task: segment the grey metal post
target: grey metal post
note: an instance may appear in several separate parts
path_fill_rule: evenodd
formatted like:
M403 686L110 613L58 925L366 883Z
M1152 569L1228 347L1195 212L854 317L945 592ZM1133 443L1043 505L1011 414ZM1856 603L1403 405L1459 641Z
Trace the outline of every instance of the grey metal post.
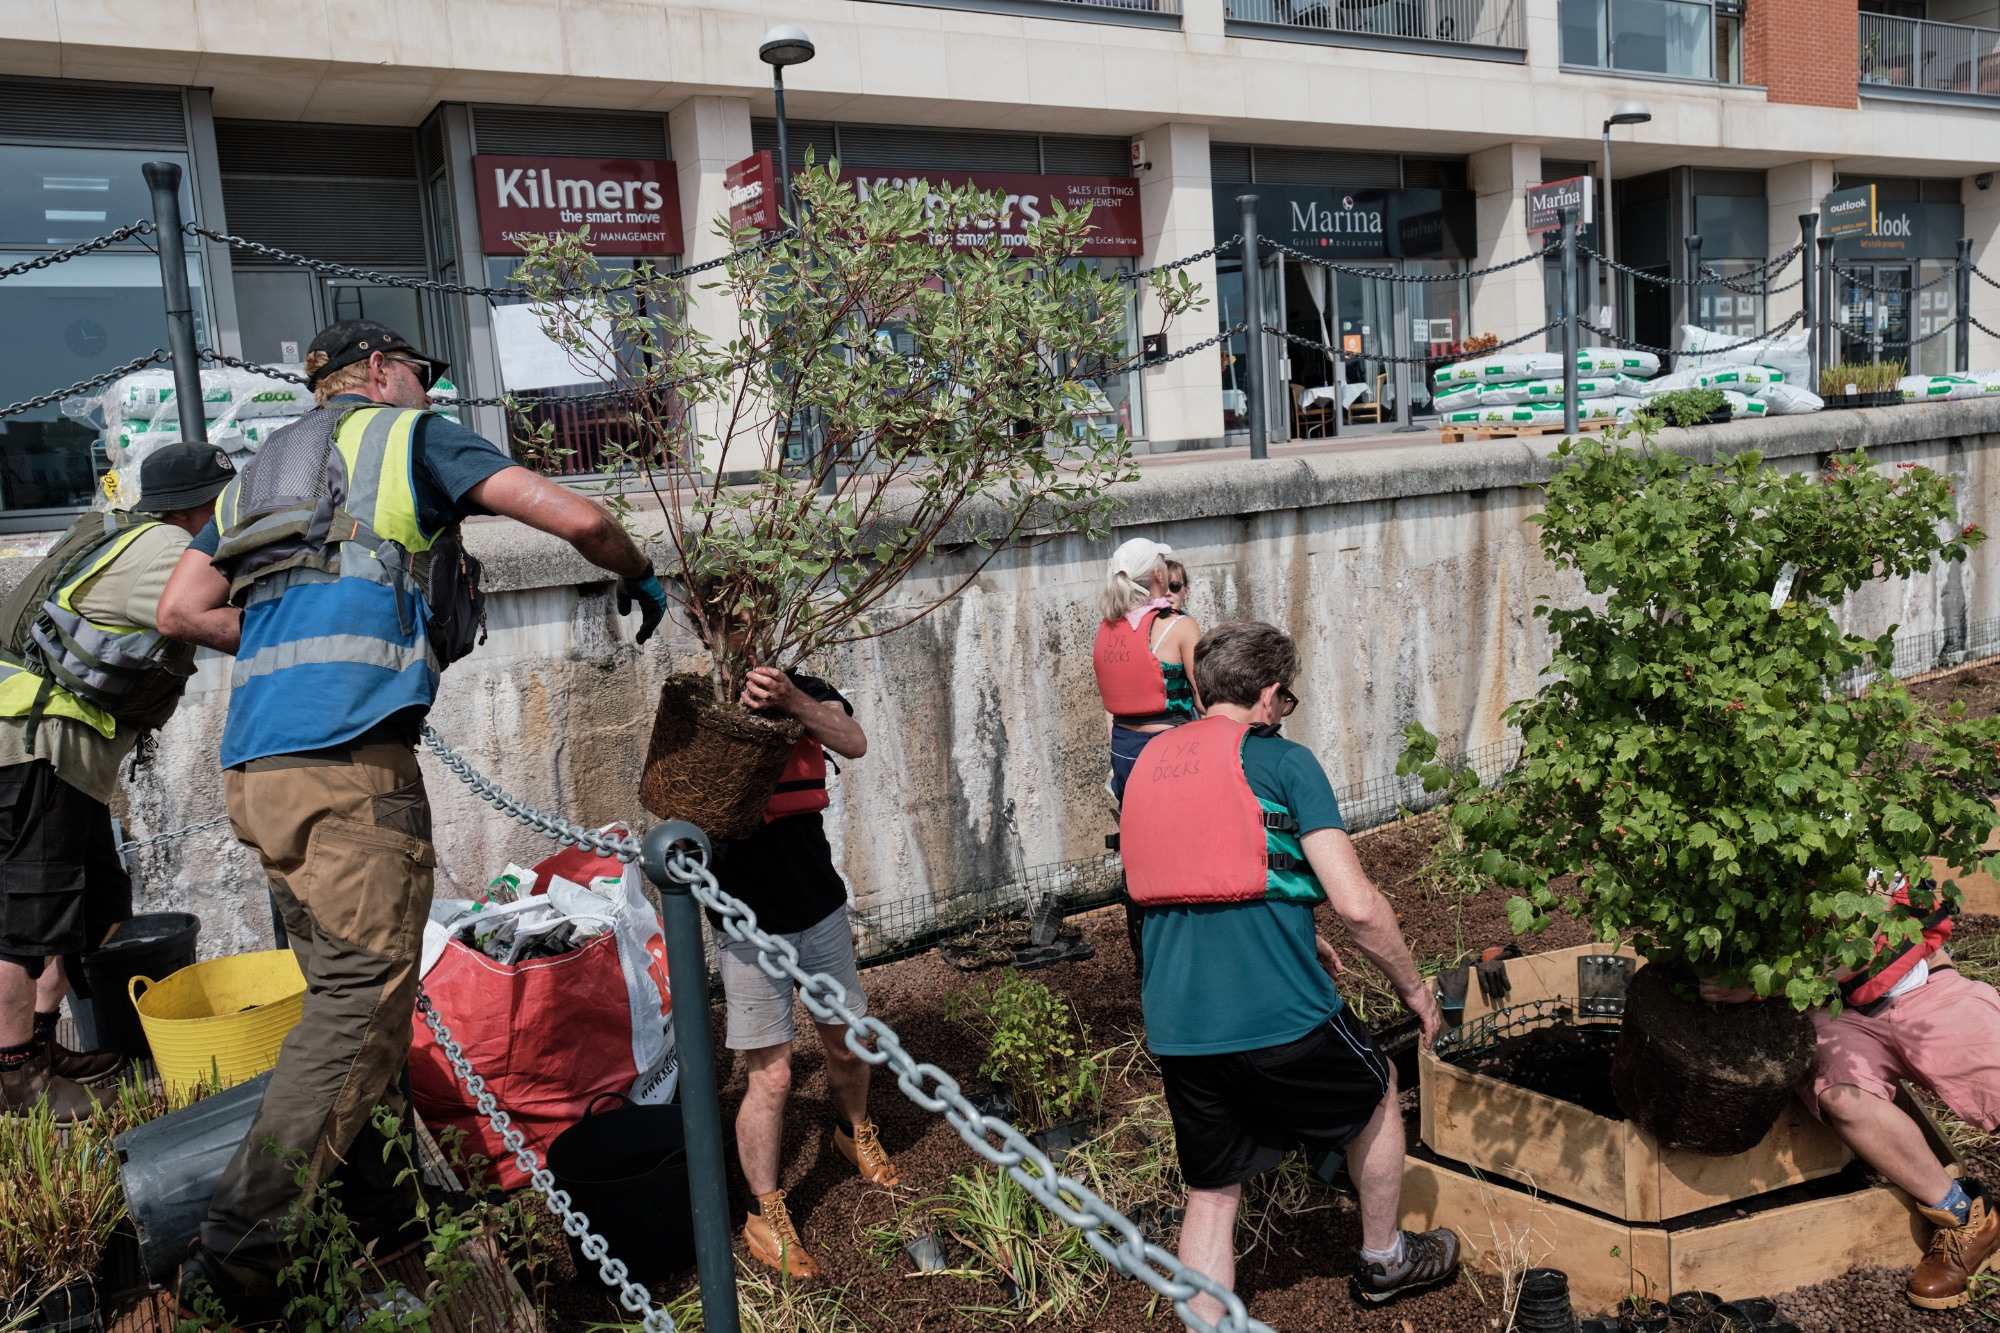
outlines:
M1961 237L1958 242L1958 266L1955 277L1955 370L1963 374L1969 370L1969 307L1971 291L1971 252L1973 241L1968 237Z
M1258 195L1244 194L1236 197L1242 241L1242 261L1246 331L1245 371L1250 458L1258 461L1268 457L1268 443L1263 300L1257 224Z
M702 946L701 910L688 886L667 873L668 860L677 847L690 847L705 864L713 858L711 843L701 830L687 821L669 820L652 827L642 843L642 867L661 894L663 928L676 1015L675 1033L680 1067L680 1097L689 1175L690 1199L704 1328L713 1333L740 1333L721 1118L709 1015L708 969Z
M1801 324L1808 337L1808 364L1814 368L1815 382L1820 364L1821 339L1818 327L1817 279L1815 261L1817 213L1807 213L1798 216L1801 239ZM1769 327L1769 313L1767 305L1765 323ZM1808 391L1816 391L1817 383L1807 387Z
M1561 316L1562 322L1560 342L1563 360L1564 432L1573 435L1578 431L1579 414L1577 398L1578 380L1577 367L1578 351L1577 211L1566 208L1562 213L1561 234Z
M778 143L780 186L783 212L782 221L787 226L791 226L793 210L792 186L790 181L787 124L782 73L783 66L773 64L773 75L775 117Z
M1835 239L1822 235L1816 242L1819 254L1818 276L1819 290L1819 316L1822 333L1821 342L1821 370L1837 364L1840 358L1835 338L1834 291L1835 282L1834 259Z
M143 163L141 171L151 191L167 324L167 339L172 365L181 438L188 442L207 443L207 435L191 294L188 279L179 196L182 168L171 160Z
M1684 241L1687 257L1687 273L1689 285L1681 289L1685 292L1686 312L1685 325L1697 325L1699 321L1699 299L1702 292L1701 271L1701 259L1702 239L1699 234L1689 234Z
M1398 359L1392 368L1398 401L1396 420L1399 433L1417 429L1411 424L1413 389L1413 379L1411 362L1415 349L1409 312L1408 286L1398 273L1389 278L1392 285L1391 316L1394 327L1390 343L1393 353Z

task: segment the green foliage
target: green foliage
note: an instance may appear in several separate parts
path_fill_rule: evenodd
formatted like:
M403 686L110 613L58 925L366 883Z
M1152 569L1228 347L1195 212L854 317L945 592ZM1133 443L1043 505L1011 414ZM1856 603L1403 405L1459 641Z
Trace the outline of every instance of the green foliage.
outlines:
M1668 391L1648 399L1640 411L1670 425L1685 427L1701 424L1711 415L1727 407L1728 403L1723 391L1713 388L1689 388Z
M1104 534L1115 506L1108 488L1135 475L1127 435L1088 427L1093 381L1135 362L1137 307L1132 288L1078 258L1090 228L1089 210L1056 208L1024 231L1025 245L960 252L943 244L950 234L997 234L1006 196L947 186L856 191L832 162L797 176L797 228L750 249L755 234L720 231L736 251L710 289L740 311L735 336L720 339L693 324L679 286L649 271L608 273L586 251L580 234L530 242L519 273L549 333L580 367L615 367L614 380L629 389L636 438L608 451L619 493L637 483L658 500L677 569L664 572L679 610L715 658L717 698L731 701L749 664L790 665L826 647L889 632L918 620L964 587L1008 541L1064 533ZM972 555L948 584L883 608L901 582L941 548ZM1152 280L1162 322L1205 303L1183 271Z
M979 1073L1008 1084L1023 1126L1037 1130L1086 1113L1095 1105L1104 1085L1101 1063L1088 1051L1089 1032L1064 995L1009 968L993 984L977 983L963 994L947 994L943 1009L948 1020L964 1023L988 1041L988 1051Z
M1106 1289L1107 1268L1080 1231L1048 1212L1007 1171L983 1166L951 1177L942 1193L914 1204L909 1216L925 1218L972 1257L968 1271L1011 1283L1019 1294L1020 1322L1031 1323L1046 1317L1073 1323L1092 1299Z
M1906 373L1904 361L1896 360L1876 363L1858 362L1844 362L1822 369L1820 373L1819 392L1822 397L1834 397L1848 394L1850 384L1857 393L1885 392L1896 389L1899 381Z
M1516 931L1543 927L1554 909L1586 913L1604 942L1630 934L1640 951L1810 1006L1833 995L1828 966L1865 967L1878 930L1900 943L1919 934L1914 921L1886 922L1886 904L1865 882L1869 869L1923 879L1928 855L1972 867L1997 817L1985 794L2000 785L2000 721L1931 713L1890 676L1894 630L1869 641L1841 632L1831 609L1871 580L1909 577L1964 558L1984 533L1957 523L1949 479L1919 466L1877 471L1860 451L1831 460L1822 478L1765 467L1753 451L1710 465L1591 437L1559 446L1563 469L1546 486L1540 547L1552 567L1577 573L1591 600L1577 606L1538 605L1557 643L1547 685L1508 711L1524 740L1520 768L1493 790L1481 790L1470 772L1437 762L1438 739L1413 724L1399 772L1421 772L1428 790L1454 789L1453 819L1481 854L1479 870L1513 891L1508 913ZM1842 693L1848 673L1871 664L1879 675L1855 696ZM1559 895L1550 882L1574 872L1575 890Z

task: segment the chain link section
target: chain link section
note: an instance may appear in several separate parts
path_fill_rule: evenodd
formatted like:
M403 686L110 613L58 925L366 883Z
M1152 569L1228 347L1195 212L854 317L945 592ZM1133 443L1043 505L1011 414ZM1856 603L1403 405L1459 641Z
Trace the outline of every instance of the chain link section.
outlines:
M135 840L129 840L119 843L116 850L121 853L141 850L175 841L198 833L228 825L231 818L227 814L164 833Z
M525 1138L470 1064L420 983L417 990L416 1006L456 1076L472 1096L477 1108L514 1154L517 1167L528 1176L531 1186L543 1197L550 1213L557 1217L565 1233L579 1241L583 1255L599 1264L599 1278L618 1293L619 1303L628 1311L642 1316L641 1325L648 1333L674 1333L675 1323L665 1309L654 1304L646 1287L632 1281L624 1261L611 1256L605 1238L591 1231L588 1216L571 1206L569 1192L556 1188L554 1175L542 1165L539 1155L526 1144Z
M1959 266L1954 260L1942 274L1928 282L1916 286L1902 287L1880 286L1857 277L1848 271L1834 265L1832 272L1837 279L1852 286L1879 294L1894 294L1925 291L1955 277Z
M1149 361L1142 362L1137 368L1143 370L1154 369L1224 342L1247 329L1247 322L1240 321L1215 335L1180 350Z
M30 260L0 269L0 279L10 278L95 252L136 236L153 232L156 226L152 221L142 219L103 236L61 250L38 256Z
M888 1066L905 1096L928 1112L942 1115L974 1152L1006 1172L1048 1211L1083 1234L1088 1244L1114 1269L1168 1298L1184 1321L1202 1333L1271 1333L1267 1326L1251 1318L1241 1297L1211 1278L1182 1264L1175 1255L1148 1241L1139 1227L1076 1180L1060 1175L1050 1158L1007 1122L981 1113L962 1095L958 1083L942 1069L909 1056L895 1031L878 1018L856 1016L848 1006L845 988L831 976L803 971L794 945L759 929L754 911L721 890L709 869L682 849L674 852L667 866L669 876L688 887L700 905L718 914L729 937L757 949L760 967L775 979L789 978L818 1022L845 1025L847 1047L871 1066ZM609 838L540 810L507 793L476 770L427 724L423 735L433 754L478 796L521 823L565 844L579 844L598 854L628 861L638 858L639 842L629 838ZM516 1152L523 1170L533 1169L538 1190L545 1175L492 1100L456 1052L420 988L418 1005L463 1082L480 1098L480 1109ZM1224 1318L1213 1325L1193 1313L1189 1303L1200 1293L1213 1297L1225 1306ZM562 1197L565 1229L576 1217ZM648 1315L650 1333L670 1333L671 1325L656 1326ZM560 1191L543 1190L554 1212ZM599 1275L616 1287L610 1275L610 1260Z
M54 404L66 398L83 394L150 365L169 361L170 357L166 349L156 349L149 354L136 358L95 377L77 382L63 389L31 399L0 407L0 419Z
M1597 326L1584 319L1578 319L1578 325L1607 340L1610 344L1628 349L1646 351L1665 356L1692 356L1705 357L1776 338L1803 319L1803 312L1796 312L1783 323L1757 336L1712 348L1677 352L1671 348L1654 346L1623 338L1608 329Z
M1972 326L1991 337L2000 338L2000 333L1988 327L1975 317L1968 315L1967 319Z
M1764 295L1765 291L1761 284L1750 279L1781 270L1803 251L1802 245L1795 245L1780 255L1738 275L1726 277L1704 263L1700 267L1699 276L1690 278L1665 277L1644 271L1599 253L1592 247L1580 244L1578 248L1580 254L1636 279L1662 286L1690 288L1700 286L1720 285L1728 289L1752 295ZM1803 280L1803 271L1800 278L1785 286L1770 289L1773 293L1786 290Z
M1119 281L1136 283L1149 278L1156 273L1180 268L1217 257L1240 246L1241 234L1234 234L1227 240L1219 243L1206 250L1131 273L1118 275Z
M1257 238L1260 246L1282 253L1300 262L1312 264L1330 271L1368 279L1417 284L1432 284L1484 277L1500 273L1547 258L1556 253L1560 247L1550 245L1512 261L1479 270L1442 274L1395 274L1382 270L1346 265L1316 256L1261 234Z
M1427 366L1478 358L1532 340L1560 328L1561 321L1557 320L1508 341L1497 343L1478 352L1426 357L1399 357L1366 353L1352 353L1332 348L1315 340L1266 324L1264 328L1266 332L1292 343L1315 350L1330 358L1345 361L1361 361Z

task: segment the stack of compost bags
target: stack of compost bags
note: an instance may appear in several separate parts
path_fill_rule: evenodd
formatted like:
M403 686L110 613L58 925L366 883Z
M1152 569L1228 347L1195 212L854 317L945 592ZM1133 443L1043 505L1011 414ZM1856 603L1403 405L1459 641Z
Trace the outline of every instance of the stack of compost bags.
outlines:
M1516 352L1467 360L1439 368L1434 375L1436 390L1433 403L1444 425L1563 425L1563 358L1561 352ZM1642 385L1659 371L1658 358L1650 352L1590 346L1577 351L1578 421L1610 420L1640 404Z
M1710 388L1722 391L1735 417L1795 414L1820 411L1825 402L1808 387L1811 377L1806 335L1745 341L1734 335L1718 333L1695 326L1684 326L1678 369L1651 381L1641 390L1644 399L1679 389Z
M63 413L99 429L110 469L101 485L105 505L128 510L139 500L138 471L143 459L158 448L181 441L180 408L171 370L149 369L121 377L94 395L64 401ZM224 367L202 370L202 407L208 440L227 452L240 469L270 435L314 406L312 394L300 383L257 372Z

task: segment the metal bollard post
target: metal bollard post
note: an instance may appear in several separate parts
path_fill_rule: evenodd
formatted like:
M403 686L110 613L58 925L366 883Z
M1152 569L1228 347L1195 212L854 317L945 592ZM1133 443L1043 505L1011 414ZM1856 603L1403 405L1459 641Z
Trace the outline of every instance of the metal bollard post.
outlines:
M1835 340L1835 312L1833 299L1835 292L1834 255L1835 239L1821 235L1816 241L1819 257L1817 274L1819 286L1819 305L1821 370L1836 364L1843 358Z
M1698 234L1691 234L1684 239L1687 256L1687 274L1690 285L1682 288L1686 309L1686 316L1682 323L1683 327L1700 325L1700 298L1702 289L1701 268L1702 237Z
M1957 373L1969 372L1969 310L1971 291L1971 252L1973 241L1968 237L1961 237L1958 242L1958 266L1954 281L1956 310L1955 351L1954 364Z
M181 438L186 442L207 443L207 436L190 286L188 280L178 191L182 177L182 167L168 160L142 164L142 173L151 191L167 323L168 347L171 357Z
M1242 243L1242 265L1246 326L1246 388L1250 459L1261 460L1268 457L1268 404L1266 399L1264 314L1257 226L1257 194L1237 195Z
M1571 208L1562 211L1561 236L1561 319L1560 344L1563 356L1564 432L1574 436L1579 428L1577 360L1579 352L1577 246L1577 212Z
M650 829L643 842L641 864L661 895L663 925L676 1018L675 1031L680 1067L680 1096L689 1170L690 1198L704 1327L710 1333L740 1333L723 1141L709 1013L708 972L702 946L700 908L688 885L671 877L666 867L676 848L691 847L705 864L713 857L711 842L699 828L685 821L668 820Z
M1817 390L1817 374L1820 364L1821 340L1817 324L1815 241L1818 218L1816 213L1799 214L1801 242L1801 324L1808 341L1808 364L1813 367L1815 384L1806 387L1810 390ZM1771 324L1767 298L1764 323L1768 329Z

